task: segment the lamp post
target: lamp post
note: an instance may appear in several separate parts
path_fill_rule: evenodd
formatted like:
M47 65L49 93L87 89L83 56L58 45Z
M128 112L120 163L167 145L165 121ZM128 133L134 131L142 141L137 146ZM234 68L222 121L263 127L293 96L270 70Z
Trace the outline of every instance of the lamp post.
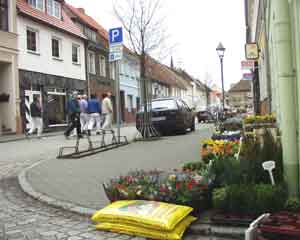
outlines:
M222 88L222 104L223 112L224 114L225 104L224 102L225 98L224 87L223 70L223 61L225 50L225 48L221 42L220 42L216 49L218 55L220 59L221 70L221 74Z

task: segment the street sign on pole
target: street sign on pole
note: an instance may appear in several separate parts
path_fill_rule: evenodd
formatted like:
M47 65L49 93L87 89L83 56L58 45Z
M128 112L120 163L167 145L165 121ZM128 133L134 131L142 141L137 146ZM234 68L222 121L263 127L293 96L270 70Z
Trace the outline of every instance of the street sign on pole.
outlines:
M121 119L120 98L120 88L119 65L123 55L123 34L122 27L118 27L120 28L114 28L109 30L109 60L111 63L112 61L115 66L115 83L116 103L116 108L117 128L117 140L119 144L120 142L120 135Z
M114 28L109 30L109 61L112 62L119 60L121 60L123 56L123 33L122 28Z
M244 73L243 76L243 80L252 80L253 78L253 73Z
M253 70L255 65L254 66L255 62L252 60L246 60L248 61L243 61L241 62L241 66L242 70Z
M109 44L111 45L118 44L122 44L123 42L123 32L122 27L117 28L109 29Z

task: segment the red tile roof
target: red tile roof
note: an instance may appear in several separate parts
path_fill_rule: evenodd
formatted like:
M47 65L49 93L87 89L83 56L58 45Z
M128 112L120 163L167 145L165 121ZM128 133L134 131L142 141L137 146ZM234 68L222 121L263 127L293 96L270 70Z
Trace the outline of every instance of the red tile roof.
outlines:
M49 15L45 12L41 11L30 6L26 1L27 0L17 0L17 3L18 13L27 16L44 23L45 24L56 28L60 30L79 37L82 38L86 39L86 38L78 27L75 25L62 8L62 20L55 17Z
M148 57L146 61L146 75L153 80L155 80L166 85L173 86L175 86L182 89L186 89L186 87L182 78L181 80L179 76L166 66L158 62L152 58Z
M80 8L76 8L73 6L67 3L65 3L65 6L75 15L83 22L92 28L93 28L96 30L98 30L99 34L106 40L108 40L108 32L96 21L91 17L85 14Z

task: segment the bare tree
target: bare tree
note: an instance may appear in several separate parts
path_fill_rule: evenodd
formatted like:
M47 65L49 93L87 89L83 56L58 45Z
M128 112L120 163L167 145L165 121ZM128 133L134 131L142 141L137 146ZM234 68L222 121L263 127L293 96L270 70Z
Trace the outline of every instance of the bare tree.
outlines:
M210 96L212 89L211 89L213 82L213 81L212 77L210 73L206 72L204 77L204 81L206 94L207 103L207 107L209 107L210 103Z
M164 19L161 14L162 9L161 0L115 0L113 4L114 8L114 13L122 24L127 33L127 36L129 40L131 50L135 52L140 59L141 94L144 109L142 127L140 131L144 139L150 139L159 135L152 123L151 105L152 91L151 82L147 76L147 60L152 52L158 50L164 43L166 39L166 28L163 27Z

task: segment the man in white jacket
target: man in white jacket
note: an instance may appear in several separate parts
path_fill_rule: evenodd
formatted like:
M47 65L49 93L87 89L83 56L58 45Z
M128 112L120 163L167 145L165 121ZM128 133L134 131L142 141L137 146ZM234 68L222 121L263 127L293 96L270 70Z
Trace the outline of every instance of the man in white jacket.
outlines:
M105 130L109 129L110 130L112 129L113 115L113 108L111 98L112 95L111 92L106 93L102 94L102 112L104 119L104 123L102 127Z

